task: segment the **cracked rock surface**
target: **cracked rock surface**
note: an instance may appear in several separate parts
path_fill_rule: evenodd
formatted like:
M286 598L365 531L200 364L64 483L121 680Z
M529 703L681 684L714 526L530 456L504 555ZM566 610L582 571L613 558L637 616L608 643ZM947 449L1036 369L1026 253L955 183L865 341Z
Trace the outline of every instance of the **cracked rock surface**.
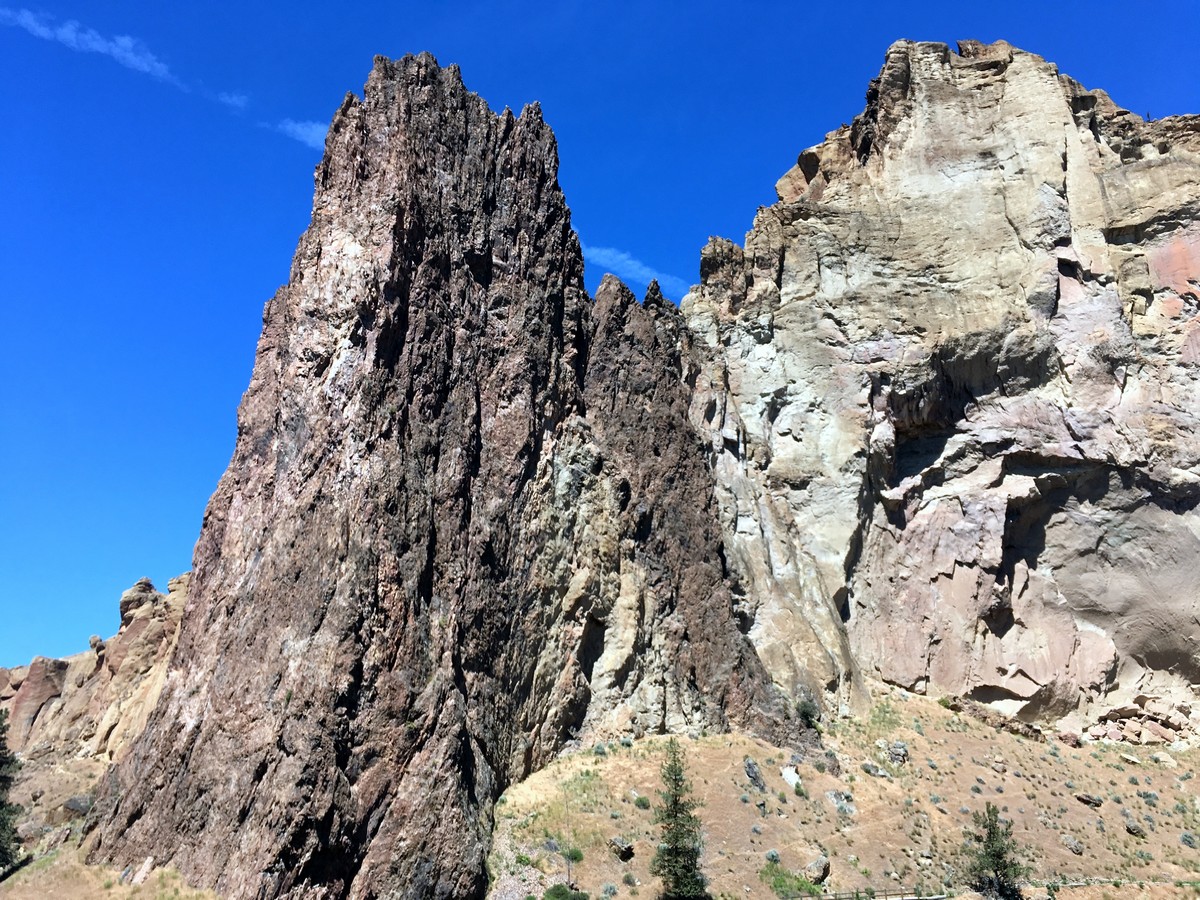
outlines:
M1200 124L1191 116L1146 123L1010 45L894 44L860 117L799 157L742 246L714 238L701 255L701 282L676 310L652 285L642 303L611 277L587 297L582 256L557 179L557 148L537 106L497 115L429 56L377 60L361 100L349 94L334 118L317 174L312 223L299 243L289 281L267 305L251 383L240 409L236 453L206 512L176 647L148 725L105 780L92 813L92 858L128 863L152 856L228 897L481 897L494 799L571 743L630 733L742 729L783 745L806 739L801 720L860 702L874 677L914 691L952 693L1028 719L1069 716L1135 735L1187 728L1197 671L1200 366Z
M1023 717L1090 715L1141 692L1184 696L1197 681L1200 460L1200 317L1200 124L1194 116L1146 122L1074 82L1041 58L1002 43L946 45L900 42L891 48L862 115L807 152L778 183L779 203L760 212L743 248L714 239L704 251L701 285L683 303L685 318L706 359L692 406L696 427L707 431L732 568L739 574L753 642L777 683L804 684L852 703L861 672L913 690L960 693Z
M312 223L299 243L289 281L267 305L251 383L241 406L235 455L208 508L194 559L189 604L164 690L145 731L102 787L95 814L92 858L171 861L191 880L231 897L472 897L484 894L493 802L506 786L544 764L573 738L739 726L787 741L799 732L735 618L703 443L689 429L682 317L653 287L642 305L616 280L607 280L593 303L583 287L583 259L557 179L557 148L537 106L496 115L448 69L425 55L376 62L361 100L350 94L334 118L317 175Z

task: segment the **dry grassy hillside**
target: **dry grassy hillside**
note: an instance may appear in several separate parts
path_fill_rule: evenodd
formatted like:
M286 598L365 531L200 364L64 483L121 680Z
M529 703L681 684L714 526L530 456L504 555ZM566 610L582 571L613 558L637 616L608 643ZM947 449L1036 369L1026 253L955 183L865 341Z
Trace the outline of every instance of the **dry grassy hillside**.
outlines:
M682 740L707 839L703 863L715 897L775 898L764 876L800 873L823 853L831 862L826 889L845 891L904 887L969 897L962 884L964 825L990 801L1008 817L1033 869L1026 898L1049 897L1048 885L1096 882L1054 891L1061 900L1156 900L1200 895L1200 810L1195 776L1200 756L1195 750L1137 748L1098 742L1076 748L1004 732L924 698L896 692L877 703L868 715L827 726L824 749L801 755L741 735L706 735ZM615 741L573 752L507 792L497 807L495 843L491 857L492 900L522 900L566 879L565 848L578 847L583 858L572 866L575 882L593 897L657 897L658 883L648 872L659 834L652 817L665 738ZM189 890L174 872L153 871L141 887L120 884L118 871L84 866L69 844L21 871L0 887L2 900L45 898L208 898L214 895ZM619 860L608 843L612 837L629 842L634 854L627 862ZM762 775L762 791L751 782L748 758Z
M763 876L782 870L799 872L823 853L831 861L827 890L918 888L928 893L962 892L963 828L990 801L1014 822L1014 836L1027 850L1036 885L1106 880L1088 889L1058 890L1058 897L1103 898L1197 896L1189 882L1200 879L1200 803L1196 798L1196 753L1087 742L1078 748L1004 732L926 699L897 692L878 703L868 716L831 725L825 735L826 749L803 756L741 736L711 735L683 741L707 839L703 865L715 897L775 897ZM658 885L648 872L659 834L643 796L657 801L662 739L614 742L566 756L506 794L498 808L496 841L491 860L494 898L537 896L566 875L561 848L576 845L584 855L572 872L578 885L593 896L657 896ZM631 842L633 859L621 862L607 845L610 837ZM747 773L747 757L757 764L766 790L756 789ZM1044 896L1046 889L1031 887L1026 896ZM769 868L769 852L779 855L777 868Z
M141 900L217 900L212 892L191 890L174 870L154 870L138 886L122 881L120 871L104 867L83 865L78 847L66 846L45 855L12 876L0 886L0 896L6 900L114 900L133 898Z

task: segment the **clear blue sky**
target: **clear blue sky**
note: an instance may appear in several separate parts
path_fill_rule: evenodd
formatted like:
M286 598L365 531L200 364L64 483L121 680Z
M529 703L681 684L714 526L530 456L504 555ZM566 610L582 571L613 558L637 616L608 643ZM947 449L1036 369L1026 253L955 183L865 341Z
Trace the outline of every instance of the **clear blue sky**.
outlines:
M116 632L118 594L144 574L164 589L168 578L188 569L203 509L233 450L236 406L249 377L263 304L286 278L296 239L307 223L320 136L346 90L360 91L374 55L432 51L443 64L459 63L467 84L497 110L539 100L560 142L561 180L589 258L588 285L612 268L639 291L654 271L674 298L697 277L700 250L710 233L741 240L758 206L774 201L773 184L803 149L861 110L866 86L892 40L1004 39L1049 58L1090 87L1105 87L1120 105L1157 116L1200 110L1194 51L1200 44L1200 5L1195 2L921 3L639 3L361 2L340 8L300 2L219 4L46 2L24 7L0 0L0 312L0 372L5 394L0 423L0 666L84 650L89 635Z

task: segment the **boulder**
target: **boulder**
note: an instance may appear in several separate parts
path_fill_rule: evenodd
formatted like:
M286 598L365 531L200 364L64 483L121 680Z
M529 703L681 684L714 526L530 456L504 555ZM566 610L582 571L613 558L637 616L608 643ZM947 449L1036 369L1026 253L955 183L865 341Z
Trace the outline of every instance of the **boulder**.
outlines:
M746 756L743 762L744 772L751 785L760 792L766 792L766 786L760 769L756 761L751 756Z
M153 583L149 578L142 578L122 594L119 603L120 619L122 627L129 625L132 621L136 611L146 605L151 604L164 597L155 590Z
M822 854L808 864L805 868L803 874L812 883L818 885L823 884L828 879L831 869L831 864L829 858Z

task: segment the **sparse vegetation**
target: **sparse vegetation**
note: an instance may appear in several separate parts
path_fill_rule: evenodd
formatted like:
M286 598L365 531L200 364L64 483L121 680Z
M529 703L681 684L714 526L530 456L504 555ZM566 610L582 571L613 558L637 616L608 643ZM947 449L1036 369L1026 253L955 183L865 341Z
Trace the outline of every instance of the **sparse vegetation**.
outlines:
M818 896L821 892L821 888L810 881L802 875L797 874L780 865L776 854L777 859L770 862L759 871L760 879L778 896L782 898L793 898L799 895Z
M1100 885L1090 890L1064 885L1081 879L1145 878L1151 890L1142 900L1165 900L1167 894L1149 884L1162 878L1192 880L1200 873L1200 861L1187 842L1200 843L1200 806L1194 806L1187 777L1199 758L1192 750L1174 750L1165 762L1148 755L1135 770L1130 747L1099 742L1051 754L1052 744L976 726L963 731L965 718L939 708L934 700L891 692L884 695L899 719L891 734L878 733L890 715L846 717L821 749L780 747L739 733L677 739L685 753L706 844L701 864L712 897L722 896L775 895L762 876L768 849L776 848L781 858L768 873L813 878L802 866L820 852L834 861L826 890L844 892L914 886L949 895L966 890L968 856L961 832L991 799L1000 823L1012 819L1012 833L1027 850L1032 884L1058 883L1058 900L1099 900ZM619 897L657 898L661 885L648 869L663 832L636 803L645 794L658 809L659 771L667 738L647 737L626 748L612 740L607 760L593 756L594 740L511 791L508 805L496 809L500 834L494 871L515 897L543 891L566 874L559 847L579 846L586 858L573 869L577 887L600 899L603 886L616 884ZM764 791L751 787L743 762L747 756L760 761ZM886 752L898 741L908 745L909 761L899 764L885 761ZM886 766L892 779L867 778L859 767L867 760ZM1102 797L1106 829L1096 811L1076 799L1078 792ZM518 850L535 859L532 868L512 864ZM1126 820L1145 829L1145 840L1126 832ZM1125 786L1132 771L1138 772L1138 786ZM974 783L983 791L976 801L969 790ZM636 848L629 859L614 847ZM1109 883L1108 890L1117 898L1127 895Z

